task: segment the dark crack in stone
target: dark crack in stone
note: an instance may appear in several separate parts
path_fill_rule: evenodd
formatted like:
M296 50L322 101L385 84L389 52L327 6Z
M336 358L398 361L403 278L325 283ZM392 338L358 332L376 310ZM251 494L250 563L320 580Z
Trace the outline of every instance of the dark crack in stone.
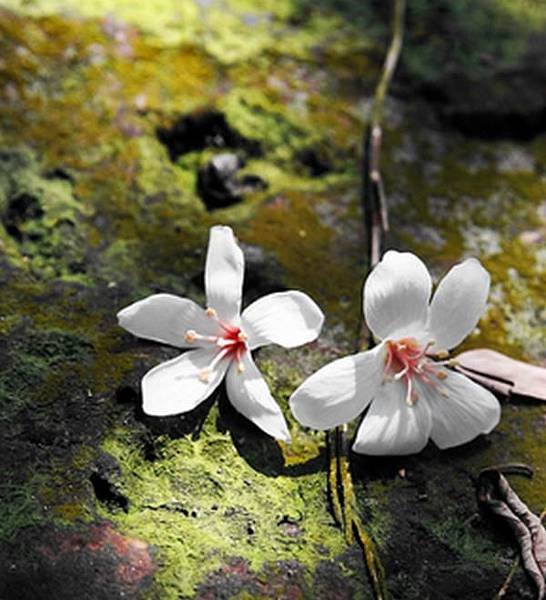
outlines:
M171 159L174 163L181 156L190 152L202 150L206 148L226 148L239 149L252 156L259 156L261 152L260 145L257 141L248 139L235 130L227 121L223 113L213 110L203 110L188 115L184 115L179 118L169 127L158 127L157 132L157 137L167 148Z
M197 190L209 211L219 208L230 206L240 201L245 193L266 189L268 184L258 176L249 174L238 178L237 173L246 164L242 158L232 153L222 153L214 157L199 170L197 184Z

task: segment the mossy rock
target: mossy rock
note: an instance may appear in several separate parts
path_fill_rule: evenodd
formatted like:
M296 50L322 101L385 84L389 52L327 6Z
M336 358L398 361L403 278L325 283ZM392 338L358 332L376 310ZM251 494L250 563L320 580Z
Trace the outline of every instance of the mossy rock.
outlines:
M372 598L360 547L347 545L328 507L325 435L301 428L288 412L287 399L304 378L326 362L354 350L361 312L360 290L366 270L359 200L359 156L368 96L382 64L386 14L353 2L313 4L232 0L221 2L160 2L140 7L121 1L113 8L97 1L83 4L38 0L32 3L4 2L0 22L2 55L11 57L0 64L0 359L0 464L3 474L0 538L0 596L9 598L80 597L205 598ZM424 258L436 279L455 262L472 253L492 272L492 294L485 318L463 347L487 346L535 362L544 362L544 269L546 143L543 138L498 143L445 131L423 99L412 97L415 82L441 82L425 73L410 83L403 73L416 73L418 31L413 24L421 9L428 28L433 6L410 2L410 30L397 89L404 100L388 100L382 165L391 212L389 246L413 250ZM191 413L156 420L141 413L140 380L147 370L179 352L134 338L117 327L115 314L124 305L161 290L204 301L203 271L208 228L217 222L233 226L247 256L246 303L265 293L290 288L306 290L324 309L327 319L320 341L302 350L260 350L256 360L287 417L294 441L290 446L271 441L233 409L222 391ZM515 489L536 513L543 509L545 481L542 407L504 402L502 423L493 433L455 450L440 452L431 445L418 456L395 459L351 458L360 510L386 567L387 585L395 598L489 598L503 582L514 554L509 539L484 516L475 516L474 478L482 467L502 462L527 462L537 468L533 481L513 481ZM220 210L208 210L197 193L197 169L225 150L241 153L247 164L239 173L257 175L269 185ZM218 115L225 128L172 150L161 133L204 114ZM461 59L456 66L466 79L476 78L477 51L470 41L483 36L483 21L464 23L469 38L471 67ZM499 0L471 10L505 19L510 3ZM528 78L526 53L512 55L514 77ZM488 114L506 104L504 91L492 84ZM523 575L518 575L511 589L516 598L532 597ZM530 31L516 25L510 32L526 48ZM498 59L506 66L509 46L502 46ZM457 108L460 97L453 92L447 105Z

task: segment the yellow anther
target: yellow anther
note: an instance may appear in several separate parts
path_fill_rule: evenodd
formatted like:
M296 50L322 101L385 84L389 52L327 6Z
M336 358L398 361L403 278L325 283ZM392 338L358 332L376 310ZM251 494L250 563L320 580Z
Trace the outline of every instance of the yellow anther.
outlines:
M210 307L209 306L206 310L206 315L209 317L213 318L217 317L217 313L215 309Z
M186 342L188 343L192 343L196 340L197 336L197 333L193 330L187 330L184 337Z
M418 399L418 395L414 392L412 394L407 396L406 399L406 404L411 407L412 407L417 403Z
M237 365L237 372L240 374L244 372L245 371L245 367L243 363L241 362L240 361Z
M198 376L201 381L205 383L208 383L210 378L210 374L211 372L210 368L206 368L200 371Z
M441 380L443 380L447 378L447 374L444 371L440 371L436 373L437 378Z
M247 340L248 338L248 337L241 329L238 334L238 339L243 342Z

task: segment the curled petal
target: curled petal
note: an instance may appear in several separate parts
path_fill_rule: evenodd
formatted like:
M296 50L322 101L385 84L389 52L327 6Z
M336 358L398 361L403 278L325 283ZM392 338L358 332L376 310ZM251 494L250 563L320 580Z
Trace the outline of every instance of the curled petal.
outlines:
M499 402L489 391L460 374L446 370L446 377L440 382L447 395L440 395L435 389L425 385L420 385L421 395L426 397L432 412L432 426L431 437L438 447L442 449L451 447L466 443L482 433L488 433L499 423L501 411Z
M185 339L185 332L189 330L195 330L204 335L217 335L218 324L213 320L207 317L205 311L190 299L183 298L168 294L156 294L136 302L124 308L117 314L119 325L136 336L182 348L198 345L198 343L189 344Z
M287 291L264 296L247 307L242 314L241 325L248 338L249 347L253 349L266 344L277 344L287 348L296 347L316 339L320 332L324 319L323 313L314 301L307 295L298 291Z
M266 383L249 353L247 351L242 359L243 371L239 370L237 363L233 362L228 371L226 379L226 387L228 396L234 408L270 436L286 442L290 442L290 435L284 417L280 408L273 398Z
M164 416L182 413L190 411L207 398L221 382L229 365L229 359L222 359L206 377L204 372L212 362L218 351L210 348L188 351L179 357L156 366L145 375L142 381L143 409L146 414L153 416Z
M405 401L406 392L405 385L401 382L386 382L377 393L357 433L353 448L354 452L371 455L404 455L416 453L424 448L430 435L432 424L431 411L425 398L419 398L415 404L410 407Z
M365 319L370 329L376 337L383 340L389 338L395 339L407 336L416 336L424 331L427 322L428 306L432 285L431 279L427 269L421 260L411 253L402 253L392 250L385 253L382 259L367 278L364 288L363 302Z
M490 276L478 260L471 258L458 265L454 266L440 282L433 297L430 307L428 329L429 336L436 342L430 351L448 350L456 346L474 329L485 310L490 284Z
M378 391L383 375L386 351L383 344L372 350L338 359L324 366L308 378L290 397L290 407L297 420L305 426L323 430L351 421L363 411Z
M205 271L205 283L207 302L207 307L215 310L220 319L232 324L238 320L241 306L242 288L244 273L244 259L243 254L235 239L232 229L226 226L213 226L210 231L209 243Z

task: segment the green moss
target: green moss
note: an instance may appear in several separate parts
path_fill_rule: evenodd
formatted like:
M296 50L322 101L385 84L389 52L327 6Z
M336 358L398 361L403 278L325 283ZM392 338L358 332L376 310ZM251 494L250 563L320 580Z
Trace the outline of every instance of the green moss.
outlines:
M332 251L335 246L342 247L343 243L331 227L321 223L313 207L317 199L303 194L291 193L287 191L284 195L261 207L248 227L241 231L241 238L245 241L257 244L274 253L286 272L286 284L290 287L298 287L305 290L318 302L333 321L342 322L346 325L348 331L356 331L359 310L353 299L359 298L359 290L361 283L350 262L346 261L338 252ZM335 269L329 270L323 267L331 262L333 256L338 258Z
M365 528L380 552L385 552L389 541L394 539L396 534L396 530L394 526L394 520L389 508L389 498L390 494L396 494L398 487L395 482L390 482L388 485L383 482L377 480L368 482L366 486L362 486L359 490L358 498L364 518Z
M38 524L42 519L36 497L36 486L37 480L36 478L24 484L12 484L6 481L0 485L0 541L5 542L12 541L19 530L23 528Z
M47 379L56 375L62 377L70 366L80 362L85 363L90 357L90 346L86 340L67 332L52 330L48 331L32 331L23 336L14 338L9 345L8 358L0 374L0 391L1 419L9 419L21 408L36 400L41 393L40 385L45 383Z
M272 53L310 58L319 45L332 55L352 61L356 50L369 46L369 39L333 12L321 13L302 11L298 3L293 0L257 3L238 0L212 1L205 6L195 0L184 2L183 6L173 0L161 0L152 6L136 6L124 0L116 2L115 7L109 6L101 0L92 0L84 5L60 3L56 0L39 0L31 4L15 0L7 0L4 6L21 14L36 16L48 16L70 11L85 18L96 19L108 14L111 20L128 23L142 31L153 45L169 48L181 45L198 43L219 62L228 65L251 60L258 56ZM306 26L295 26L290 23L291 19L303 19ZM281 37L284 43L279 47L278 41Z
M162 441L161 457L153 463L145 460L138 442L129 431L119 429L113 430L103 444L104 449L118 461L122 469L122 476L117 483L129 499L130 507L128 514L105 514L126 533L144 539L157 547L160 570L156 578L161 594L167 598L191 595L208 574L235 558L244 558L254 572L259 572L265 565L282 560L295 560L303 566L310 577L320 561L334 558L343 551L344 543L340 532L335 528L327 511L323 491L323 475L320 471L297 477L280 474L273 478L250 466L236 449L229 435L217 432L215 422L217 414L213 408L199 440L187 438ZM293 521L296 525L295 533L287 532L282 523Z
M81 500L82 499L77 499L77 501L55 505L52 509L52 513L54 518L57 523L63 523L68 525L72 525L76 522L88 522L92 521L92 515Z
M532 511L539 515L545 508L544 488L546 490L546 473L542 466L546 460L546 450L543 440L544 434L543 427L544 413L542 405L510 404L503 405L502 418L493 439L495 443L481 460L481 467L497 464L520 463L529 465L534 471L534 475L531 479L515 476L508 476L510 483L516 492Z
M0 159L0 212L3 216L3 236L7 253L17 265L25 268L30 267L33 272L47 277L60 276L70 277L77 273L83 259L82 237L76 228L81 212L80 207L72 192L72 186L67 180L43 178L41 167L29 152L23 151L4 151Z
M289 468L308 463L318 458L325 449L325 435L321 432L314 432L302 427L294 418L288 406L288 398L303 381L305 371L310 372L310 364L324 360L324 356L318 356L316 352L307 347L296 352L292 351L287 354L284 349L281 354L273 349L266 349L262 351L258 362L260 371L266 380L273 396L281 408L286 418L293 441L289 444L279 443L283 453L285 466Z
M468 524L462 522L459 518L442 515L442 519L423 523L424 527L441 543L445 545L457 555L460 560L476 566L483 565L481 566L497 567L502 556L499 552L499 547L490 539L479 534L475 531L472 531Z

